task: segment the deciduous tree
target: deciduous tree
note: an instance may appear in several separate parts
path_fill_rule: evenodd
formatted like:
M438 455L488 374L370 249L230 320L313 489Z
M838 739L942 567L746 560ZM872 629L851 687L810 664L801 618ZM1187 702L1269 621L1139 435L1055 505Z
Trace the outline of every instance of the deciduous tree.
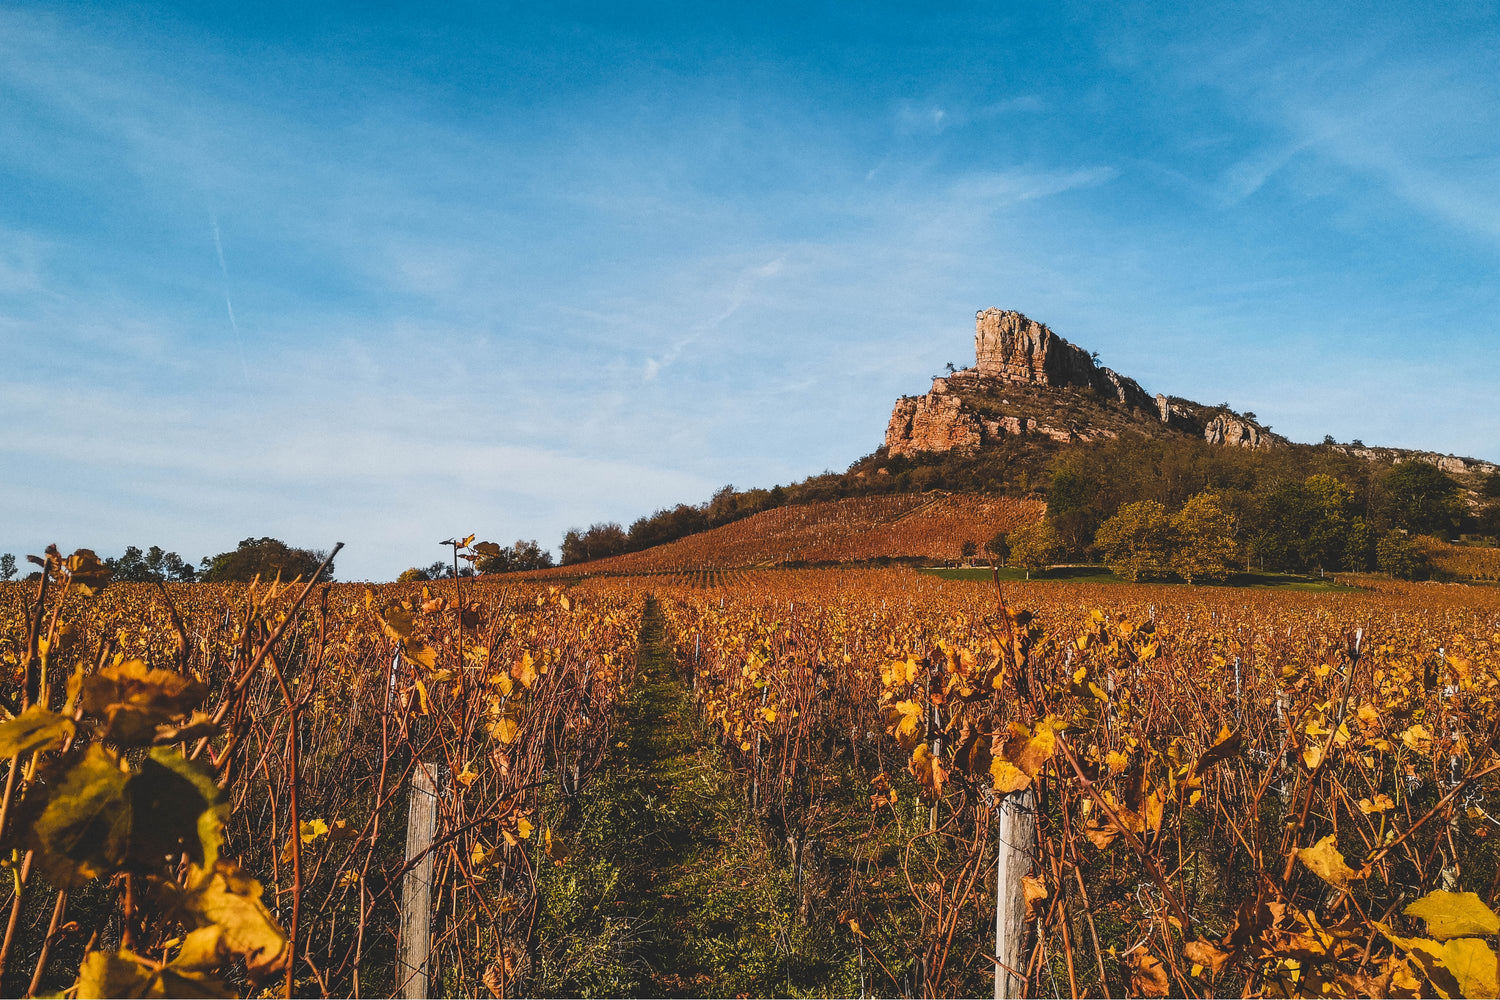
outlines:
M1063 540L1050 521L1044 519L1014 530L1009 536L1011 559L1029 572L1042 570L1061 559L1065 550Z
M1174 541L1173 524L1163 505L1151 499L1125 505L1099 527L1094 544L1099 548L1112 571L1135 582L1148 578L1165 576L1170 570Z
M1172 520L1172 531L1175 537L1170 559L1171 568L1189 584L1204 581L1222 581L1231 574L1238 556L1238 546L1234 539L1236 527L1232 517L1223 508L1214 493L1204 492L1190 498Z

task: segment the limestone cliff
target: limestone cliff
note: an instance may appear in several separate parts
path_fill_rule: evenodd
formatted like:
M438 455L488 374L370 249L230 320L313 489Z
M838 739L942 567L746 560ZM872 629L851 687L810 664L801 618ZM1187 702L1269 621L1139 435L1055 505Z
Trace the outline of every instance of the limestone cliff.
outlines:
M973 449L1008 436L1039 436L1061 443L1112 438L1129 431L1148 434L1177 433L1199 436L1216 445L1266 449L1286 442L1250 417L1222 408L1205 407L1179 397L1149 396L1134 380L1096 364L1093 356L1018 312L990 308L976 314L976 367L935 379L927 395L898 399L887 428L885 447L891 456Z

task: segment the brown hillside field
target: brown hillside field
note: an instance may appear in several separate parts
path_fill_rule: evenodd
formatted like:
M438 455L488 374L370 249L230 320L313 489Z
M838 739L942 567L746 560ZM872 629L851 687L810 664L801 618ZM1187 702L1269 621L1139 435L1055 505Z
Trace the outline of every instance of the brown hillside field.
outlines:
M1456 545L1430 536L1420 536L1416 543L1438 571L1460 578L1484 581L1500 581L1500 548Z
M964 541L974 541L981 549L997 532L1008 531L1040 519L1046 511L1044 501L982 495L937 492L852 498L777 508L663 545L586 564L590 572L631 573L784 565L790 563L856 562L879 559L957 560ZM550 571L541 575L569 575L577 571L571 566Z

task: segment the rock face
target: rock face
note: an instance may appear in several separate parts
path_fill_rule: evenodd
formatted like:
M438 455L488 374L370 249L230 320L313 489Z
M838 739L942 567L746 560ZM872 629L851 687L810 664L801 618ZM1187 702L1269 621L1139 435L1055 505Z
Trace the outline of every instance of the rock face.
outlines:
M1091 385L1095 367L1090 355L1059 337L1046 326L1031 320L1019 312L990 308L976 313L976 370L980 376L1021 383L1033 383L1042 385L1087 387Z
M1333 450L1369 461L1392 463L1407 460L1424 461L1451 475L1463 476L1490 475L1500 471L1500 466L1482 460L1432 452L1425 452L1383 447L1373 447L1356 444L1332 444Z
M898 399L887 429L885 445L890 456L974 449L1001 438L1035 436L1062 443L1118 437L1125 429L1152 434L1179 433L1201 436L1212 444L1253 448L1271 447L1284 442L1250 418L1222 408L1210 408L1175 397L1150 397L1134 380L1096 364L1092 355L1018 312L992 308L977 312L975 339L976 366L936 380L927 395Z
M920 397L903 397L895 404L886 433L887 447L892 455L905 455L923 452L944 452L956 449L968 450L976 447L983 442L982 426L977 415L966 412L959 397L935 391Z
M1091 355L1057 335L1050 328L1014 311L991 308L976 313L976 373L981 378L991 378L1013 383L1065 388L1091 389L1106 397L1133 407L1150 407L1150 399L1136 382L1111 370L1096 365Z

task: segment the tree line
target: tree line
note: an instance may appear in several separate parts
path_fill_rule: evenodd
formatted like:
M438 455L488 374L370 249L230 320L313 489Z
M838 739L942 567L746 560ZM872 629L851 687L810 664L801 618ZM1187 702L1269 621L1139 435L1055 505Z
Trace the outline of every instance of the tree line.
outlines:
M1104 520L1129 503L1151 499L1174 512L1199 492L1214 492L1237 523L1252 528L1272 521L1282 527L1255 539L1241 539L1252 565L1269 569L1335 568L1327 553L1330 537L1319 538L1317 551L1299 543L1294 525L1316 521L1317 500L1306 493L1308 479L1321 474L1338 481L1354 493L1345 518L1360 517L1378 541L1391 528L1448 536L1459 533L1500 537L1500 474L1480 483L1476 504L1465 503L1455 480L1426 462L1402 462L1394 468L1343 453L1328 439L1321 445L1293 444L1265 451L1222 447L1191 437L1154 437L1126 434L1115 440L1059 446L1047 439L1024 437L1006 438L977 450L890 457L883 448L854 462L843 473L825 472L785 486L741 491L726 485L703 504L666 506L625 526L612 521L569 530L562 539L559 562L566 566L659 545L780 506L871 495L939 490L1043 497L1057 506L1054 521L1069 553L1081 554L1092 547L1093 535Z
M153 545L143 551L139 546L129 545L121 555L108 557L103 560L113 582L247 582L255 578L290 580L294 578L311 579L328 556L326 551L294 547L278 539L267 537L243 539L234 550L204 557L196 567L175 552ZM13 553L0 554L0 582L14 579L18 573L17 561ZM322 579L332 579L334 567L331 561L323 572ZM41 569L27 575L28 580L40 578Z
M1412 539L1420 533L1449 538L1474 519L1473 508L1462 499L1460 484L1430 463L1413 460L1398 463L1357 484L1321 471L1300 479L1276 478L1246 486L1225 486L1200 490L1172 507L1153 497L1133 498L1096 467L1059 466L1053 476L1044 520L990 541L989 553L1034 570L1072 558L1102 560L1116 574L1135 581L1176 576L1191 582L1221 580L1238 571L1307 572L1379 570L1404 579L1424 578L1432 570ZM1481 515L1494 511L1500 494L1500 473L1481 483ZM1107 506L1113 495L1127 498L1111 510Z

